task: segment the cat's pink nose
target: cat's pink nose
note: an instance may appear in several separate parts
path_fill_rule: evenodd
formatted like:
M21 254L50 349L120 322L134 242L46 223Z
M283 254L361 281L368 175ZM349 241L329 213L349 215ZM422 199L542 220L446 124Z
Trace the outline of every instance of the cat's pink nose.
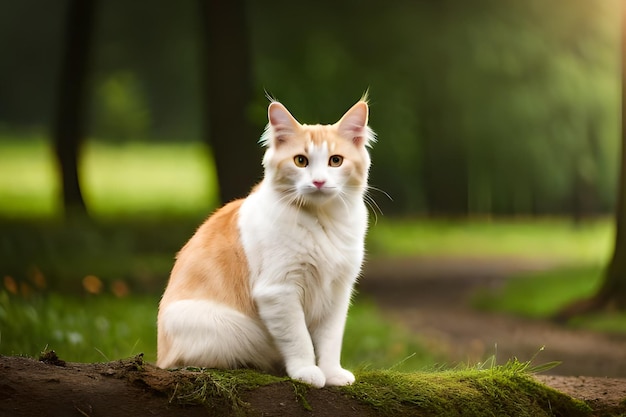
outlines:
M324 180L315 180L314 179L313 184L317 189L321 189L324 185L326 181Z

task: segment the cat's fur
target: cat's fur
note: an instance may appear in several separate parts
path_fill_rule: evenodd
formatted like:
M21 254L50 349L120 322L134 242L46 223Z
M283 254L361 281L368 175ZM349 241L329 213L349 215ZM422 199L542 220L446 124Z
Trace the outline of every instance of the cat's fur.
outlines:
M263 160L265 177L245 199L233 201L220 209L205 222L179 253L160 305L158 316L158 366L164 368L179 366L196 366L220 368L252 367L270 371L285 370L289 376L317 387L352 384L354 375L340 366L340 355L345 322L353 287L361 268L367 224L367 210L364 203L370 160L366 147L374 142L375 136L368 126L368 106L363 98L334 125L306 125L298 123L282 104L273 101L268 108L269 123L260 141L267 148Z

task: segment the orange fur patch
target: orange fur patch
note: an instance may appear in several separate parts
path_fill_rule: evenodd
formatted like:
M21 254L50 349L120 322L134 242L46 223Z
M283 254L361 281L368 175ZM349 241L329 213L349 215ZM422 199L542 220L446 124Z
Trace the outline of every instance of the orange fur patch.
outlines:
M250 294L249 273L248 264L240 238L238 227L238 215L239 209L244 200L240 199L227 204L212 215L198 230L177 255L177 260L173 268L168 286L161 301L160 308L161 312L169 303L179 300L190 299L199 299L216 301L233 308L251 317L256 316L256 310Z

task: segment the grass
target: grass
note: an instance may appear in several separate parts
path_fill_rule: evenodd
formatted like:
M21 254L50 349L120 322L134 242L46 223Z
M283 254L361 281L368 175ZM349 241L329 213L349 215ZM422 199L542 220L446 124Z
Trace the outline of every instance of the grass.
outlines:
M357 302L351 307L346 325L342 353L344 366L350 369L393 369L397 371L410 372L434 367L436 363L443 363L447 359L431 349L428 349L418 335L413 334L399 324L389 322L372 302L357 298Z
M602 271L596 267L589 266L574 268L558 269L516 276L504 284L501 288L490 291L483 291L474 297L474 305L486 310L514 313L533 318L543 318L553 316L563 307L575 300L586 297L593 293L599 285Z
M613 227L610 219L591 220L577 225L567 218L487 218L446 220L426 219L395 219L379 218L378 224L373 225L370 229L368 239L368 249L373 256L394 257L426 256L503 257L537 258L577 264L603 262L607 257L612 246Z
M84 294L80 296L69 296L56 293L41 293L31 294L28 299L0 290L0 353L6 355L23 354L35 357L44 349L53 349L65 360L76 362L101 362L135 355L141 352L150 363L156 361L156 316L159 296L117 296L110 294ZM442 358L424 348L419 339L401 326L390 323L382 318L380 311L370 302L359 300L351 310L344 339L343 360L346 367L394 368L398 370L409 371L424 369Z
M123 297L85 295L81 298L64 296L57 294L42 294L32 295L28 301L4 291L0 291L0 353L7 355L24 355L36 357L40 352L47 349L54 350L65 360L77 362L102 362L132 356L144 351L148 360L154 361L156 357L156 307L158 303L158 297L143 296Z
M547 271L522 274L509 280L500 288L481 291L474 296L473 303L477 308L488 311L513 314L536 319L548 319L552 317L563 308L574 301L590 297L596 292L602 280L603 268L596 265L583 265L556 269ZM626 334L626 313L620 312L604 312L574 318L570 320L570 326L605 332Z

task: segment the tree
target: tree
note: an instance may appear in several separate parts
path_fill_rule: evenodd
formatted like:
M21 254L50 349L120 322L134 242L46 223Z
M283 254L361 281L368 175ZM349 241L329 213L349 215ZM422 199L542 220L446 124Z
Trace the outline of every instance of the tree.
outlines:
M87 71L92 42L93 24L95 8L95 0L71 0L68 5L65 38L65 48L62 59L57 105L53 131L53 139L55 151L61 172L63 203L66 215L70 212L86 213L86 208L80 186L78 174L78 163L81 145L84 140L86 99Z
M626 190L626 135L623 131L622 136L620 187L618 198L616 217L616 230L613 254L606 270L603 283L596 297L596 305L599 307L614 307L622 310L626 310ZM624 119L626 117L622 109Z
M596 304L604 307L608 306L626 310L626 5L622 5L621 51L622 63L622 83L621 92L622 96L621 115L621 165L615 217L615 238L613 254L605 273L603 284L595 298Z
M600 288L596 294L589 299L578 301L568 306L556 315L556 320L564 320L575 315L606 309L613 309L626 310L626 5L622 5L622 14L621 37L622 81L621 92L621 135L620 170L615 216L615 236L613 253L604 274L604 279Z
M260 175L260 156L254 138L260 136L259 129L250 121L249 110L252 98L251 58L245 4L244 0L221 1L217 0L199 0L204 33L205 91L205 114L204 118L206 139L212 148L216 165L222 203L247 195L251 187Z

